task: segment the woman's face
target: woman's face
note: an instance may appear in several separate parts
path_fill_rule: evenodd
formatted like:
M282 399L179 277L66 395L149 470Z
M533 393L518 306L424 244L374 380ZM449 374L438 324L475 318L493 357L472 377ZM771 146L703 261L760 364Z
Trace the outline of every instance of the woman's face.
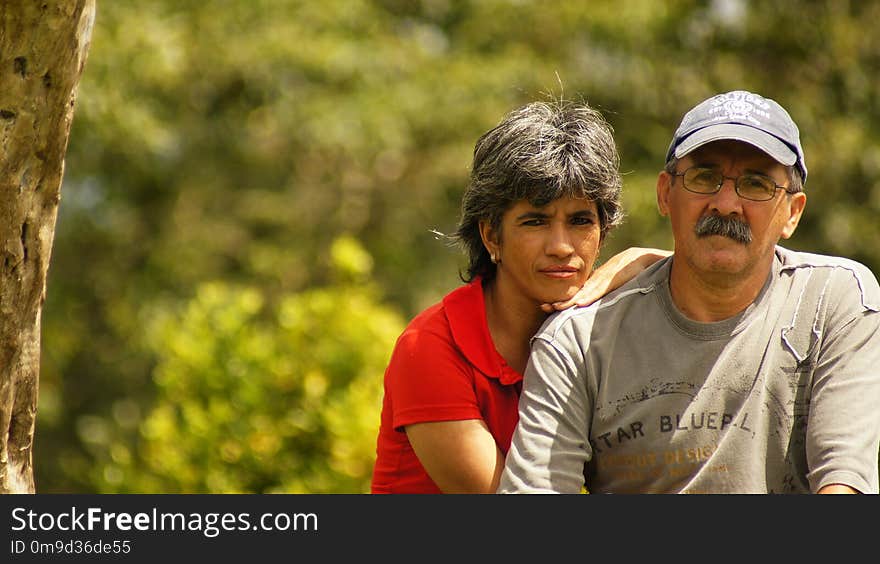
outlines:
M490 253L498 258L496 284L516 292L538 304L555 302L570 298L579 290L589 276L597 257L601 241L601 230L597 205L592 199L562 197L541 207L536 207L526 200L520 200L504 213L497 233L485 225L481 225L484 241Z

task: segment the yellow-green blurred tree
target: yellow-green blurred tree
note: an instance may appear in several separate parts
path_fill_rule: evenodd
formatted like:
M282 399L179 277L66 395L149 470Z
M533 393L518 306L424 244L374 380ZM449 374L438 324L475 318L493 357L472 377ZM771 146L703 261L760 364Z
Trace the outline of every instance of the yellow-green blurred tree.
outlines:
M157 389L156 405L139 426L141 440L131 445L121 436L110 437L109 458L94 466L95 482L106 492L239 493L367 493L375 454L375 444L382 393L382 375L395 339L404 327L401 316L378 301L378 289L368 281L372 260L354 239L342 237L331 247L336 281L327 286L279 297L272 304L258 288L234 286L223 282L200 284L194 298L180 308L156 308L148 331L149 341L159 361L153 373Z

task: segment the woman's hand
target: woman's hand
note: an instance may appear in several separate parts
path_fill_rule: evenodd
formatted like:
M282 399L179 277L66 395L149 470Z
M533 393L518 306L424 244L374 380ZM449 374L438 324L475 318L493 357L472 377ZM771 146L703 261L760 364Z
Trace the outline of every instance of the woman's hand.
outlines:
M565 301L541 305L542 310L548 313L565 309L574 306L586 306L590 304L634 278L646 268L661 259L672 255L671 251L649 248L631 247L615 255L599 267L593 271L582 288L571 298Z

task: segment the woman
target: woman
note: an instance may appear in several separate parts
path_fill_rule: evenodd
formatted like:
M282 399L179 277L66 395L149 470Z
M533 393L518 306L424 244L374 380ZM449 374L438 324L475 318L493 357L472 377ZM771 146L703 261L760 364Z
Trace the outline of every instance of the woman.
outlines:
M490 493L495 491L518 417L517 404L529 352L529 341L550 312L575 304L585 305L629 279L667 252L634 248L616 256L590 276L605 234L621 222L619 159L610 127L599 113L587 105L561 101L552 103L533 103L515 110L476 142L469 186L463 197L461 220L455 238L469 255L466 283L414 318L398 340L385 375L385 391L372 484L372 493Z

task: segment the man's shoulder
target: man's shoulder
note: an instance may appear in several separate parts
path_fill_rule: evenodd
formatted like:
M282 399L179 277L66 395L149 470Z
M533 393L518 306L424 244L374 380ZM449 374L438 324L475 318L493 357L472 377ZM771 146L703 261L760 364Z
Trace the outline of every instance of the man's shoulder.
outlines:
M571 331L578 333L591 330L597 319L612 322L629 308L637 306L656 291L659 286L668 282L668 266L663 268L670 259L665 257L648 268L635 278L588 306L582 307L573 307L553 314L547 318L535 336L550 340L558 337L560 332Z
M782 263L784 269L819 267L837 267L868 272L873 278L873 274L867 266L855 260L846 257L793 250L780 246L776 246L776 252Z
M795 275L808 276L813 283L821 283L824 289L831 291L838 291L845 295L860 296L863 306L874 311L880 311L880 286L876 276L869 267L862 263L846 257L790 250L782 247L777 247L776 251L781 263L780 273L791 273ZM824 272L823 276L813 276L816 271Z

